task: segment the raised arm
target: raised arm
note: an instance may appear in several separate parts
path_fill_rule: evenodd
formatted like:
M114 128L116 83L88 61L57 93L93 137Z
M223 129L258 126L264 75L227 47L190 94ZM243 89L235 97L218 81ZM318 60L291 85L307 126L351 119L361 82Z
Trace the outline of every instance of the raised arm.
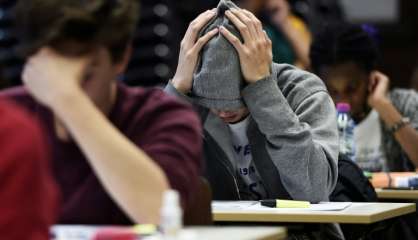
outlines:
M418 116L417 112L418 108L418 94L410 94L406 102L409 107L406 117L400 113L387 96L390 81L388 77L382 73L377 71L373 71L370 76L370 81L368 102L370 106L374 108L379 114L388 128L395 126L397 124L405 117L409 118L410 123L406 124L394 132L394 136L413 164L418 168L418 149L415 144L418 142Z
M49 107L62 122L85 155L99 179L110 195L128 215L134 221L142 223L159 223L159 211L163 192L169 188L169 182L163 170L147 153L132 142L117 129L97 107L81 88L80 80L88 61L88 57L75 57L71 58L62 56L50 49L45 48L29 59L25 67L23 78L25 85L30 93L39 101ZM177 157L175 151L171 156ZM116 83L112 83L111 87L115 87Z

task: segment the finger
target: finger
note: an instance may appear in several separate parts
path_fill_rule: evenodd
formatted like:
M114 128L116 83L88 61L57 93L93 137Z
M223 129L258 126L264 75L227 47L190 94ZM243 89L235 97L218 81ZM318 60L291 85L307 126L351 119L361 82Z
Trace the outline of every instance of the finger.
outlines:
M376 75L375 72L372 72L370 75L369 84L368 88L369 92L373 92L373 91L375 88L377 81Z
M388 76L384 74L379 71L375 71L376 77L377 79L385 84L388 84L389 82L389 78Z
M389 78L385 75L381 73L378 71L376 71L375 76L376 81L376 85L381 91L386 92L387 89L389 85Z
M240 40L239 38L238 38L229 31L229 30L222 26L221 28L220 26L220 31L223 35L234 47L238 52L238 53L242 52L243 45Z
M381 94L385 94L386 92L386 84L380 79L376 79L376 81L374 87L374 92Z
M194 20L190 23L185 35L182 44L186 45L186 47L190 47L194 45L199 34L202 29L216 14L217 13L213 10L209 10L201 14Z
M244 10L240 9L233 8L232 11L233 14L238 17L238 19L246 25L250 30L253 35L254 38L256 33L255 28L255 22L249 17L244 13Z
M234 9L231 10L234 15L249 28L252 40L253 39L257 39L257 32L255 24L255 22L244 13L244 10L234 8Z
M206 24L212 19L215 14L216 13L212 10L209 10L205 12L200 14L198 17L191 22L190 23L186 32L185 37L185 38L193 40L193 41L196 40L198 34L201 29Z
M247 10L243 9L243 12L254 24L255 29L258 37L262 37L263 35L263 26L260 20L251 12Z
M271 41L266 31L265 30L261 31L263 32L263 36L266 41Z
M196 34L196 36L207 23L216 15L216 11L214 10L209 10L204 13L200 14L196 19L191 22L189 28L192 35L193 38L193 34Z
M267 43L267 48L271 55L271 58L273 54L272 51L272 42L266 31L263 30L263 36L265 40Z
M272 42L268 35L266 31L263 30L262 33L262 35L266 42L267 43L265 48L268 52L270 61L271 61L272 63L273 59Z
M192 50L195 53L199 53L203 47L204 46L206 45L209 40L213 38L213 37L219 33L219 29L217 28L214 29L207 33L198 40Z
M244 24L240 19L229 10L225 12L225 13L228 18L235 26L238 29L242 36L244 40L244 42L248 42L252 39L249 27Z
M22 77L23 83L27 84L30 75L32 75L33 70L34 72L32 65L30 63L26 63L22 72Z

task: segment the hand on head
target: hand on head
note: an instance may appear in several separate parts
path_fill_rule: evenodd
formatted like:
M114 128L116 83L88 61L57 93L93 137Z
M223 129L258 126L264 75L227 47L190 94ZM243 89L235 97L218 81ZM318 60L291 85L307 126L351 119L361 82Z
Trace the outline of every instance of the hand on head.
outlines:
M249 83L253 83L270 75L270 69L272 62L272 43L271 41L262 27L262 23L250 12L246 10L237 9L234 9L226 11L226 15L237 28L240 32L244 41L243 43L227 29L223 27L220 28L220 31L225 37L234 46L238 53L240 59L241 69L245 80Z
M89 56L77 57L67 57L60 54L48 47L44 47L35 54L29 58L24 67L22 78L27 89L38 101L50 107L58 98L67 96L75 91L81 91L80 82L87 66L90 60Z
M243 43L229 31L221 26L220 31L225 38L235 47L239 55L241 67L244 79L249 83L253 83L270 75L270 69L272 62L272 43L263 29L261 23L253 14L246 10L236 9L226 11L226 15L237 28L240 32L244 41ZM205 35L199 38L199 33L216 14L216 10L209 10L198 16L190 25L181 43L178 66L175 75L171 81L178 91L185 93L189 92L193 83L193 74L197 65L199 54L204 45L217 34L219 30L215 29L209 32Z
M192 86L193 78L193 73L196 67L199 54L204 45L213 37L218 33L218 29L214 29L203 36L199 38L199 34L202 29L216 14L216 10L209 10L199 15L195 20L193 20L190 24L182 41L180 49L178 65L175 75L172 81L173 84L180 92L185 93L189 92Z
M370 75L369 84L368 91L369 89L368 103L370 107L376 108L380 105L386 103L384 102L388 101L387 95L390 83L388 76L378 71L373 71Z

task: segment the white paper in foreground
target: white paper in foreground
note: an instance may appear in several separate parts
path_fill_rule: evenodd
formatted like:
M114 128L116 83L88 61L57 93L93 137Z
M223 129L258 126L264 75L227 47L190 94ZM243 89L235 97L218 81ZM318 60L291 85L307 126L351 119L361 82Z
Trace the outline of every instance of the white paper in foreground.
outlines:
M255 201L212 201L212 210L217 211L224 211L247 210L259 210L264 211L281 210L279 211L286 210L294 211L300 210L307 211L305 210L314 211L340 211L345 209L351 205L351 202L321 202L317 204L311 204L309 208L273 208L262 206L259 202Z
M221 210L238 210L247 209L250 207L254 205L256 205L259 203L256 201L212 201L212 209Z

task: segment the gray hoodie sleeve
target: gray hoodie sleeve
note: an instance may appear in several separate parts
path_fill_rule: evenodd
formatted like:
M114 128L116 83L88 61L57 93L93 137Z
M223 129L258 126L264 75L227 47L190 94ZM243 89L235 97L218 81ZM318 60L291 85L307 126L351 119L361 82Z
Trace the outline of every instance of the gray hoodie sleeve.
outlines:
M206 118L209 112L209 110L203 107L201 107L195 104L194 103L190 97L180 92L175 88L171 82L170 80L164 89L164 91L167 93L178 98L179 99L192 105L203 122L205 118Z
M181 93L175 88L171 82L170 80L164 89L165 92L178 98L191 104L192 104L192 100L186 95Z
M260 130L267 140L267 150L279 173L284 186L293 199L307 200L314 202L326 200L334 188L337 180L338 142L338 136L336 122L336 112L333 102L322 83L315 75L292 68L279 72L274 65L273 75L248 86L241 92L253 118L257 124ZM281 81L289 83L281 85Z

